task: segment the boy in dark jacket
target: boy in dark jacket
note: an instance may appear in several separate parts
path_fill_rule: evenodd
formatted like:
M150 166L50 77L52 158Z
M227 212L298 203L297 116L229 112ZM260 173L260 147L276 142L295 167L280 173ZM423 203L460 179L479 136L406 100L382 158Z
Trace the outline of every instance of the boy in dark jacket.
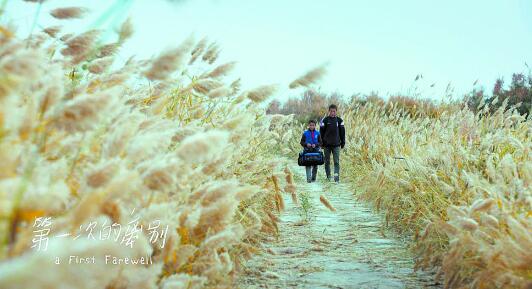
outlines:
M308 124L308 129L302 135L300 143L303 147L306 152L319 152L319 149L322 145L322 139L319 131L315 131L316 125L316 121L310 120ZM317 164L313 166L306 166L306 174L308 183L316 181L317 168Z
M345 147L345 129L343 120L336 115L337 111L337 105L331 104L328 110L328 114L320 123L320 132L323 140L325 168L327 179L331 181L330 168L330 155L333 154L334 170L334 181L339 183L339 175L340 167L339 162L340 148Z

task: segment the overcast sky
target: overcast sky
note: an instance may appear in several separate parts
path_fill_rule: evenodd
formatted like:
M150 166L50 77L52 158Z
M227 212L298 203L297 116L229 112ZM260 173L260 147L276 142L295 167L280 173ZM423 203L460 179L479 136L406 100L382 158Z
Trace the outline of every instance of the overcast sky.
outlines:
M238 68L233 75L242 77L245 87L275 83L287 88L289 82L309 69L328 62L328 74L320 84L322 91L337 91L346 95L376 91L383 95L390 93L407 93L413 89L415 75L422 74L424 79L414 84L425 97L441 98L448 82L454 87L457 95L470 91L475 80L479 80L476 87L484 86L490 91L496 78L503 77L510 81L512 72L528 72L524 62L532 63L532 2L527 0L456 0L438 1L416 0L374 0L370 1L340 0L315 1L309 0L187 0L176 1L154 0L123 0L103 1L49 0L44 2L41 13L37 21L37 27L44 27L58 23L46 13L52 8L68 6L84 6L90 8L92 15L83 20L69 21L70 29L81 31L90 28L111 29L130 15L134 21L136 33L121 53L123 59L132 54L147 58L166 48L176 46L192 33L198 39L205 36L220 43L222 48L221 61L238 60ZM4 20L9 19L18 27L21 35L27 34L32 25L37 5L19 0L8 0ZM276 98L282 99L300 92L282 89ZM116 4L113 15L105 18L105 10Z

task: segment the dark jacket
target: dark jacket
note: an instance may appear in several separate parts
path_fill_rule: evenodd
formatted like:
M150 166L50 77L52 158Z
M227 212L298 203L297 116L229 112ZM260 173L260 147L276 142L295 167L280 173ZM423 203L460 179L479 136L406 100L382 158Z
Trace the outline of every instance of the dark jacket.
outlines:
M302 135L300 142L301 145L305 148L307 147L307 143L305 133L305 131ZM321 133L320 134L317 130L316 132L318 135L318 143L317 147L321 147L323 144Z
M328 116L323 118L320 124L320 131L322 138L324 147L335 147L340 146L343 148L345 144L345 129L343 121L340 117L335 117L333 118Z

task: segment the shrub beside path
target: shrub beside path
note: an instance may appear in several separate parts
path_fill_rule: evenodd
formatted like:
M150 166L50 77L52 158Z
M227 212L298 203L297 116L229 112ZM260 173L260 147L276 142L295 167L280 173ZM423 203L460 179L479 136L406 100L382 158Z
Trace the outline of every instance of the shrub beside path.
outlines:
M278 239L273 239L265 244L265 253L254 257L245 264L245 268L237 284L237 288L413 288L440 288L433 280L433 275L413 270L414 264L412 255L407 247L407 243L392 232L381 229L382 216L373 212L367 205L356 201L347 184L326 183L318 172L318 182L306 184L303 168L292 167L298 190L298 204L294 204L289 194L284 195L286 209L280 216L279 230L280 234ZM324 195L336 210L332 212L320 202L320 195Z

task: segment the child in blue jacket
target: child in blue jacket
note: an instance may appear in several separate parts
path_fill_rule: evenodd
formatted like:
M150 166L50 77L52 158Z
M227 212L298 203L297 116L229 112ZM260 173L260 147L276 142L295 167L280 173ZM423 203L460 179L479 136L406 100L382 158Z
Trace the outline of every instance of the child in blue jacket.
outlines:
M322 139L320 133L316 129L316 121L311 119L308 123L308 130L304 131L300 143L306 152L319 152L319 150L322 145ZM313 166L306 166L306 174L308 183L316 181L317 168L317 164Z

